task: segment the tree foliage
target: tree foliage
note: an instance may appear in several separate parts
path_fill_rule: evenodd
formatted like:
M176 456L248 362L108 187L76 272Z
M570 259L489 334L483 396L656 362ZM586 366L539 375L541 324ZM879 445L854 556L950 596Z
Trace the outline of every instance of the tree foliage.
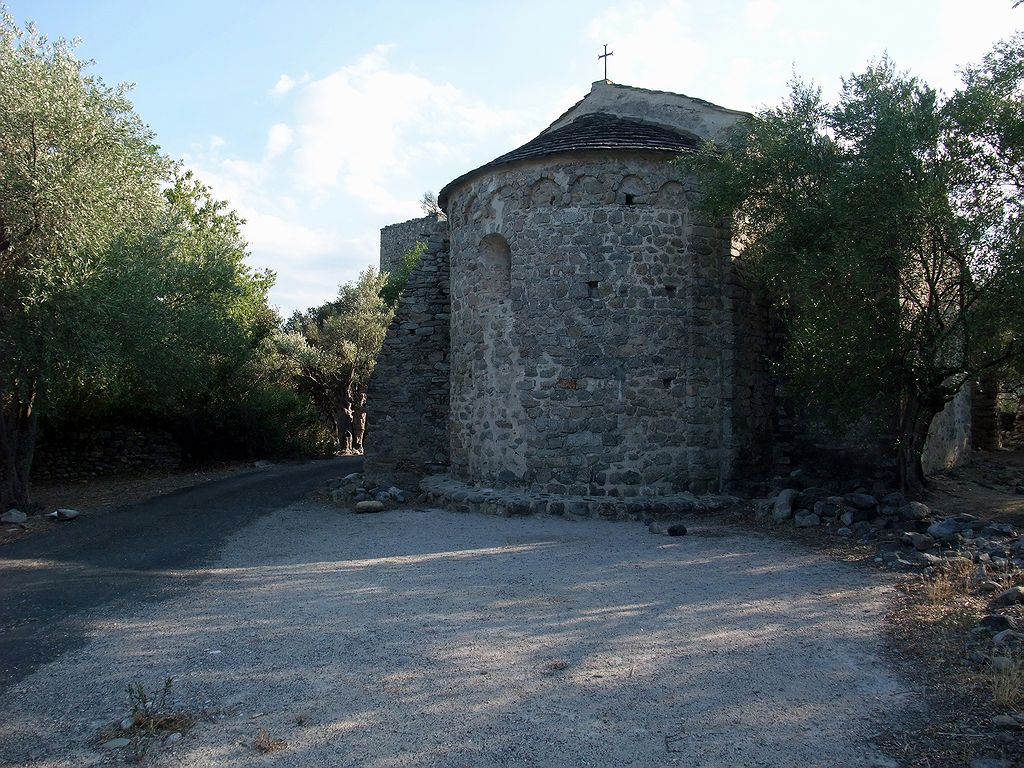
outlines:
M1019 37L1000 45L981 65L966 70L964 87L945 100L918 79L900 72L885 58L845 81L837 103L827 103L817 88L796 80L783 105L763 110L742 123L728 140L682 162L699 177L706 192L703 209L712 216L730 215L746 257L767 288L788 331L784 364L792 393L819 413L853 420L892 407L899 417L899 457L903 483L912 490L922 482L920 456L931 420L960 389L982 371L1019 357L1024 299L1024 254L1021 249L1021 141L1024 136L1021 57L1024 41Z
M393 306L382 295L389 282L387 273L381 274L371 267L364 271L355 283L342 284L334 301L292 316L276 339L276 344L298 386L312 398L326 421L331 424L339 449L344 452L361 451L365 422L366 388L394 312Z
M381 296L387 304L395 308L397 306L400 295L404 291L410 275L420 260L427 247L425 242L417 241L413 247L403 255L402 260L397 269L392 273L386 275L386 281L381 290Z
M266 299L274 275L249 269L241 220L199 182L157 151L151 134L134 111L124 86L112 88L90 75L69 44L49 41L32 27L20 30L5 13L0 20L0 505L30 505L29 478L41 414L51 424L82 419L96 413L117 413L223 426L242 405L262 417L302 416L303 401L274 379L265 344L280 322Z

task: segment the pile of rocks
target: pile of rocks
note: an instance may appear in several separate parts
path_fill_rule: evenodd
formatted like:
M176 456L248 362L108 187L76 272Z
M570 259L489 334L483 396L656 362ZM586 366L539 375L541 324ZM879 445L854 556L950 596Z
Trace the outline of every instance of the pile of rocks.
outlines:
M753 502L755 516L762 519L770 517L778 524L790 523L799 528L818 528L839 536L853 538L864 544L877 543L880 549L877 560L895 569L908 569L940 565L953 559L982 564L1000 573L1024 567L1024 543L1013 526L1006 523L987 521L968 514L940 518L925 504L908 500L899 492L872 494L862 489L836 496L821 487L809 487L802 490L787 488L771 499L760 499Z
M363 473L352 473L344 477L328 481L325 490L331 501L340 506L350 506L358 513L377 512L399 505L405 504L408 499L406 493L401 489L391 484L380 484L369 488L365 485Z

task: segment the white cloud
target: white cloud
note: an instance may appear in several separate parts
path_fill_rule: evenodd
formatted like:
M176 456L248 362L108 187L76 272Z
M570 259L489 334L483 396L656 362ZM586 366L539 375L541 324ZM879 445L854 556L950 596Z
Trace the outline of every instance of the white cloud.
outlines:
M497 132L510 132L521 122L513 112L473 102L451 84L433 82L421 75L391 68L388 59L390 46L379 46L356 63L307 84L296 106L293 173L297 184L318 196L339 188L371 204L375 210L408 217L419 213L415 201L422 192L403 187L415 170L426 171L452 156L454 146L464 152Z
M689 25L687 19L693 16L690 4L681 0L671 0L655 5L633 1L611 9L592 20L588 34L597 43L611 42L615 56L609 60L609 79L618 83L685 93L685 85L694 81L697 75L705 69L708 59L707 46Z
M292 90L297 84L295 80L286 74L282 74L272 88L267 92L271 95L276 96L281 96L286 94Z
M756 33L763 33L771 29L778 15L780 8L774 0L749 0L744 8L743 13L744 22L749 29Z
M734 109L751 110L755 108L750 88L755 70L754 62L750 58L737 57L730 61L722 83L722 88L715 96L720 102Z
M454 176L507 150L524 130L524 120L510 110L494 108L469 98L456 87L390 64L390 46L378 46L355 62L317 79L282 76L272 91L277 95L293 92L291 99L273 102L264 144L243 153L218 141L197 149L187 162L220 199L225 199L246 221L243 231L250 245L252 266L272 268L278 275L271 297L286 312L320 304L334 296L339 283L354 279L367 265L377 263L379 227L421 215L419 200L425 189L437 190Z
M293 131L286 123L276 123L268 130L268 135L266 149L266 156L268 160L279 155L291 145L293 138Z
M974 4L955 0L941 0L937 13L938 32L944 44L936 49L941 50L920 72L931 85L950 91L961 83L957 71L966 65L976 63L987 53L998 40L1009 37L1024 23L1024 16L1019 9L1014 9L1011 2L993 3L996 7L986 9L987 13L979 13Z

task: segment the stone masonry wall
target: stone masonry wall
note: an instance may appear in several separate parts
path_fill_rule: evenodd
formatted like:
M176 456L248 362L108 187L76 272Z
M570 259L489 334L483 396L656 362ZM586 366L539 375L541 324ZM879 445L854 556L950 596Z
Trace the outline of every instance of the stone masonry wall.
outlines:
M452 191L448 210L451 229L452 325L451 456L453 476L475 482L534 487L551 493L628 495L717 488L738 467L741 454L753 451L752 430L767 421L760 394L747 373L733 377L734 367L758 353L755 341L738 354L736 344L753 316L730 318L734 309L752 301L735 282L728 230L691 220L691 193L664 155L577 156L546 158L527 165L500 168Z
M969 458L972 445L972 396L971 385L967 384L960 391L933 420L922 454L922 464L926 475L963 464Z
M417 242L426 242L438 226L438 216L430 215L425 217L387 226L380 230L380 237L381 241L379 266L380 272L393 272L400 266L403 256L411 250Z
M32 473L33 480L77 480L147 469L176 470L181 460L181 450L170 434L163 432L144 432L122 427L113 427L41 440L34 457Z
M446 465L448 461L449 359L449 272L447 223L434 219L424 239L428 246L409 278L378 358L368 390L366 435L364 441L364 472L368 482L378 484L385 482L408 486L424 475L428 465Z

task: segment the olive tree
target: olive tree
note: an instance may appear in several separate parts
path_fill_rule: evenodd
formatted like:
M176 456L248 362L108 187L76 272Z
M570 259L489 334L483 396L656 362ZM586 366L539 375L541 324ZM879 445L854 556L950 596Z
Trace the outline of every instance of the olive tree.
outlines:
M0 18L0 469L0 506L29 504L29 476L41 404L59 366L100 352L104 347L96 337L101 331L79 320L99 309L86 303L100 301L113 311L119 297L83 292L83 287L102 270L114 244L128 241L160 212L163 202L158 182L166 177L171 164L154 148L151 135L134 111L123 86L111 88L89 74L68 43L49 41L31 26L21 30L5 12Z
M915 492L924 483L920 457L932 420L961 389L981 373L1021 357L1024 304L1024 252L1021 235L1022 149L1024 142L1022 38L1018 36L966 71L964 86L947 99L884 59L845 81L837 103L826 103L819 89L796 80L782 105L763 110L740 124L728 139L681 162L703 182L705 213L730 217L747 261L763 282L786 329L784 368L791 395L820 417L848 423L870 416L895 417L897 459L903 487Z
M346 452L361 451L365 422L366 388L394 312L393 306L381 295L388 284L388 274L380 274L371 267L364 271L355 282L341 285L336 300L293 316L276 340L279 351L289 362L293 377L299 387L311 397L326 420L331 424L340 450Z

